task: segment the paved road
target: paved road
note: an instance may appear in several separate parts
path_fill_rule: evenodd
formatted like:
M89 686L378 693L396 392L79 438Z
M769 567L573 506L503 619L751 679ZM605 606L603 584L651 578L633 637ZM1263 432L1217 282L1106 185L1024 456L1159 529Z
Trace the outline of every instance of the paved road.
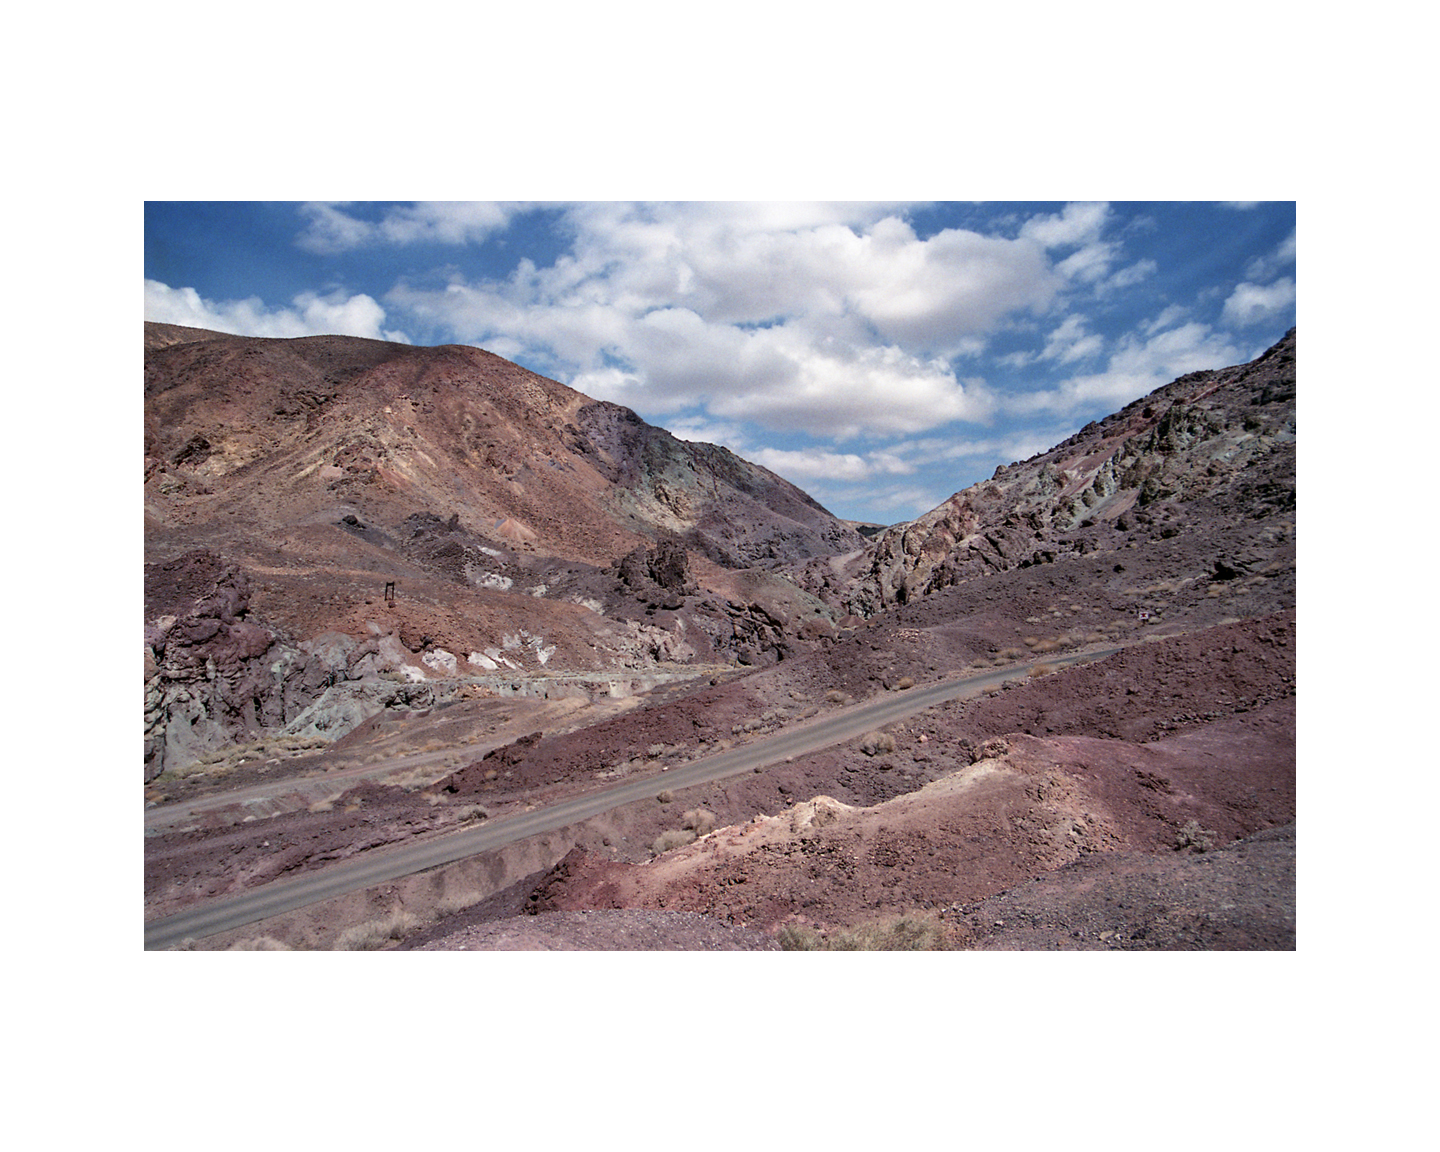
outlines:
M850 740L943 702L975 696L1042 663L1059 666L1100 659L1122 649L1110 648L1004 667L983 674L885 694L861 704L821 716L745 746L542 808L485 822L479 826L413 844L383 849L309 873L272 882L250 892L218 899L145 924L145 948L162 950L190 937L198 939L348 893L459 860L586 819L631 802L655 795L660 788L678 789L723 779Z

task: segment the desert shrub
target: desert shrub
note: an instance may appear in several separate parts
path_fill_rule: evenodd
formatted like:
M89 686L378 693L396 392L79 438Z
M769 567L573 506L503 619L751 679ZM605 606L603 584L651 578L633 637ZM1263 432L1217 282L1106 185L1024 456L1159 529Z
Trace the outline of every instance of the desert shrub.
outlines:
M1214 837L1218 834L1213 830L1204 830L1197 821L1193 819L1186 822L1176 834L1176 850L1191 849L1196 852L1203 853L1213 847Z
M717 820L714 813L704 809L692 809L684 812L682 816L682 828L694 831L697 836L703 836L714 830Z
M480 804L470 804L456 810L455 815L458 823L469 823L489 819L490 811Z
M652 842L651 849L654 854L658 856L672 849L688 845L697 839L696 833L689 829L672 829L663 833Z
M946 932L942 924L931 915L908 913L890 919L838 931L826 937L811 929L797 925L786 925L776 935L783 950L872 951L930 950L947 950Z
M664 804L668 804L672 802L674 798L673 791L666 789L657 794L656 798L659 803Z
M386 917L356 925L342 932L334 944L335 950L374 950L382 947L391 940L399 940L418 923L417 917L397 907Z
M276 741L274 747L279 750L288 751L300 751L313 749L326 746L329 742L324 736L288 736Z
M912 677L906 676L895 682L894 687L895 690L905 690L913 687L915 682Z
M1055 665L1047 663L1043 663L1034 666L1029 671L1027 675L1031 678L1037 678L1053 674L1058 670Z
M867 734L861 738L859 748L867 756L874 756L880 753L891 753L895 751L896 745L893 735L883 732L876 731Z
M231 945L226 951L289 951L296 950L293 946L268 935L255 938L250 938L238 941Z
M830 704L835 705L839 705L845 703L848 698L844 692L832 689L825 694L825 701Z

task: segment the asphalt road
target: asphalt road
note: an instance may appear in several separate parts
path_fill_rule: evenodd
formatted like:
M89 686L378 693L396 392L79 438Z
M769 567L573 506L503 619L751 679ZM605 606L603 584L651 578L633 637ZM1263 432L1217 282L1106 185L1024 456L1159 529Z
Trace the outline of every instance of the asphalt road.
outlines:
M1122 649L1110 648L1003 667L983 674L885 694L849 708L821 716L744 746L532 811L490 820L484 824L413 844L385 848L303 875L277 880L252 891L214 900L145 924L145 949L164 949L189 938L198 939L494 849L583 820L666 789L680 789L733 776L850 740L943 702L971 697L1027 673L1035 664L1066 665L1100 659Z

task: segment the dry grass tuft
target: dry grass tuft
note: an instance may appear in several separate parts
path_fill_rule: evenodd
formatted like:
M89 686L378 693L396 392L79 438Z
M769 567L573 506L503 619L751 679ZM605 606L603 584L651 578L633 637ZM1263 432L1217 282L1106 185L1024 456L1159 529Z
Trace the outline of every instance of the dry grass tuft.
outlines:
M1049 675L1054 674L1058 669L1056 665L1046 663L1042 663L1031 668L1027 674L1029 678L1038 678Z
M692 809L684 812L682 816L682 828L696 832L697 837L706 835L716 827L717 819L714 813L704 809Z
M268 935L241 940L231 944L227 951L292 951L297 949L293 946Z
M697 838L696 832L689 829L672 829L663 833L652 842L651 850L657 856L675 848L682 847L694 842Z
M948 941L944 926L929 914L907 913L890 919L841 930L828 935L800 925L786 925L776 935L783 950L874 951L948 950Z
M419 923L417 917L397 907L386 917L356 925L342 932L334 944L334 950L376 950L393 940L399 940Z

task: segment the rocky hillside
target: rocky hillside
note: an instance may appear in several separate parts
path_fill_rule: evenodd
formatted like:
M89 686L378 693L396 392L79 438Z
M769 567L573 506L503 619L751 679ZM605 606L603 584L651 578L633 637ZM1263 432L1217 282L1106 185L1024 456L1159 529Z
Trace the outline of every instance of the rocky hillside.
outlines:
M984 575L1113 552L1122 572L1126 553L1163 540L1192 545L1189 577L1219 580L1294 570L1296 392L1295 329L1249 365L1189 374L1087 427L1046 453L997 469L991 480L969 487L917 520L888 528L861 554L805 563L799 583L841 610L865 617Z
M147 323L145 438L147 515L156 533L180 529L224 543L242 526L267 546L282 547L289 531L307 525L357 522L374 527L380 547L415 513L452 520L496 546L517 544L527 551L602 565L640 545L669 539L731 568L766 559L791 560L858 547L859 536L788 482L715 446L682 442L618 405L601 403L480 349L464 346L425 348L338 336L286 340L246 338Z
M599 403L475 347L422 348L353 338L252 339L169 325L147 324L145 431L146 629L146 780L230 744L269 738L334 740L384 708L416 704L419 683L493 674L610 673L666 665L763 664L827 633L834 613L765 567L858 548L863 538L781 478L712 445L683 443L616 404Z

